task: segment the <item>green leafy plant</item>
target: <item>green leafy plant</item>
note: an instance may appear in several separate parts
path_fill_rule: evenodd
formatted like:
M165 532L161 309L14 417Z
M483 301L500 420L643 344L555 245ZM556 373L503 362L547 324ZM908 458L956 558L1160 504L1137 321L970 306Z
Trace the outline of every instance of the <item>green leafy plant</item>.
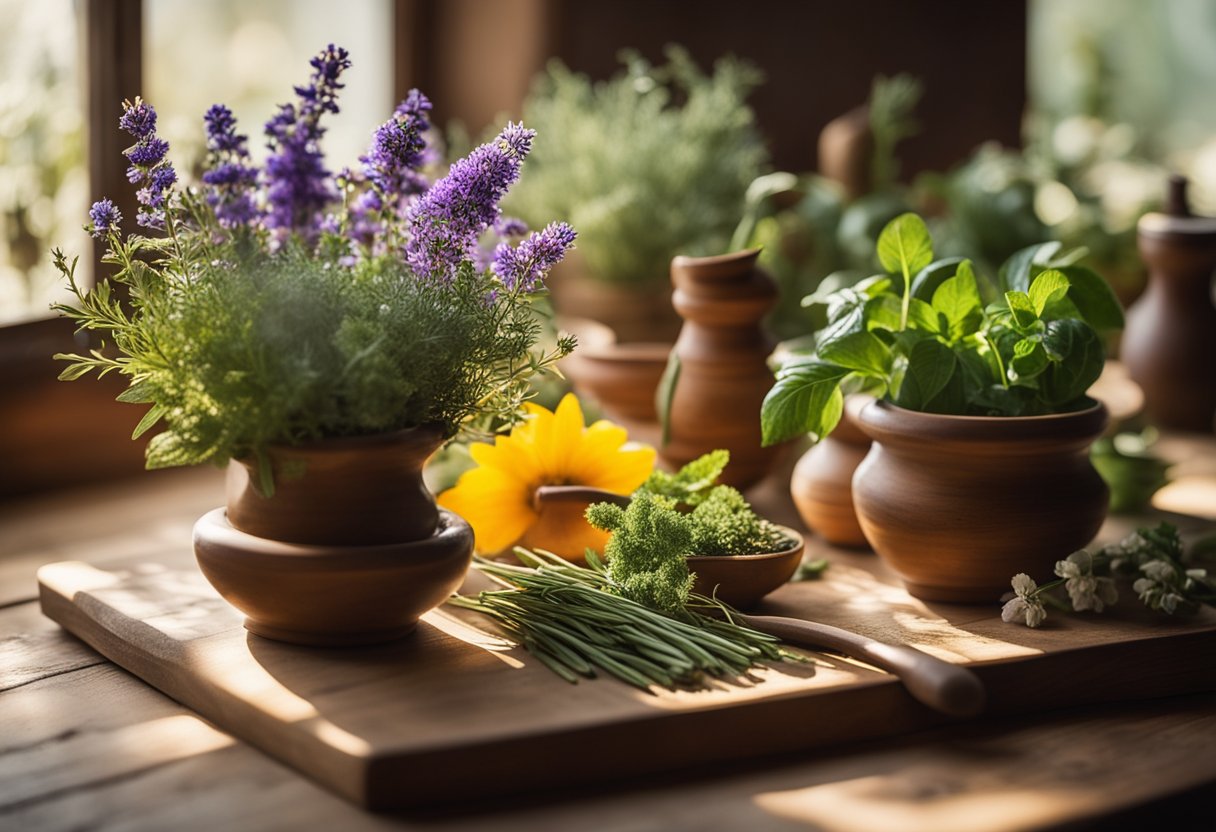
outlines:
M57 355L68 363L61 379L118 373L130 383L118 400L151 405L134 430L134 438L161 424L146 448L148 468L248 459L259 462L258 487L267 495L275 489L267 446L436 425L450 438L462 432L482 434L517 418L532 377L548 370L575 347L571 337L544 347L533 302L543 294L545 275L573 244L574 229L557 222L512 244L504 239L490 253L477 248L484 238L523 237L527 229L502 227L498 202L518 176L535 133L512 123L432 183L424 167L430 102L415 89L375 134L360 171L331 175L320 150L322 116L337 111L338 77L350 64L346 51L331 45L314 58L310 86L296 88L298 103L282 106L266 127L273 151L263 171L254 166L231 111L218 104L204 116L209 153L201 186L182 187L156 128L156 112L146 101L125 102L120 126L137 140L124 152L142 209L135 221L157 235L121 232L122 215L109 199L94 204L87 229L107 246L102 260L113 273L90 291L76 280L76 263L57 250L54 257L75 301L53 307L102 341L87 354Z
M1033 246L1017 252L1000 270L995 291L978 277L971 262L957 257L935 260L930 234L922 219L911 213L899 216L885 227L877 242L877 256L885 272L821 299L827 306L827 326L817 333L814 353L789 360L779 369L774 387L764 401L761 417L764 444L773 444L807 432L823 439L839 422L845 392L865 391L912 410L960 415L1024 416L1073 411L1086 406L1085 393L1103 369L1104 354L1099 332L1120 328L1124 319L1118 301L1100 276L1077 263L1077 253L1061 252L1058 242Z
M579 229L579 252L590 276L609 282L634 283L667 279L670 259L676 254L717 254L724 250L742 211L746 189L767 164L767 152L745 98L761 78L753 66L729 57L716 62L712 76L705 75L682 48L668 47L666 65L652 66L635 53L624 52L625 71L599 85L554 61L537 81L523 109L524 120L539 131L526 180L515 190L505 206L529 222L556 217L565 218Z

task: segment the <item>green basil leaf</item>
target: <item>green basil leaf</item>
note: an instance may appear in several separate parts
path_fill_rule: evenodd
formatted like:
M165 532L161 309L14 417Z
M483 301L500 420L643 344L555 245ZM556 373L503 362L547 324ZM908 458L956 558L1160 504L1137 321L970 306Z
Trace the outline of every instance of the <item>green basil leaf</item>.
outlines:
M1082 397L1101 374L1104 364L1104 353L1101 340L1093 328L1084 322L1072 319L1047 322L1042 340L1042 344L1052 362L1039 381L1040 397L1053 408L1070 403Z
M949 323L946 317L927 303L917 298L909 298L909 310L908 323L910 327L937 334L948 336L950 329Z
M945 388L956 368L956 359L952 350L934 338L926 338L915 343L909 353L904 377L895 401L898 405L916 410L922 410Z
M1066 275L1055 269L1049 269L1042 272L1036 277L1031 285L1028 295L1033 305L1037 317L1041 317L1048 305L1063 298L1069 290L1070 284Z
M966 262L963 257L949 257L934 261L920 271L912 281L912 295L929 303L938 287L949 278L955 275L961 263Z
M900 328L901 305L899 297L888 294L884 294L870 299L865 305L863 316L866 322L867 330L883 329L892 332L898 332Z
M932 307L946 316L950 339L954 341L977 330L982 318L982 311L977 282L969 261L963 261L958 267L956 274L940 284L932 298Z
M892 360L892 356L888 347L872 333L867 331L854 333L833 342L819 349L819 355L824 361L865 374L884 376L889 372Z
M1038 316L1035 311L1033 303L1027 293L1019 291L1010 291L1005 293L1005 299L1012 316L1013 325L1020 330L1025 331L1030 329L1038 321Z
M1018 382L1033 378L1041 373L1048 367L1050 360L1039 338L1024 338L1015 344L1013 354L1010 361L1011 381Z
M877 249L878 258L883 268L890 273L911 277L930 264L933 259L932 241L927 227L922 219L916 214L909 212L898 216L884 227L878 238Z
M817 334L816 343L818 347L865 329L864 310L868 300L866 296L851 289L844 289L832 295L828 302L828 325Z
M781 368L776 383L766 396L762 405L761 416L762 445L769 446L806 433L811 433L821 440L833 429L840 418L843 398L839 389L841 381L849 372L846 368L816 360L800 360Z
M1087 323L1098 331L1120 330L1124 324L1124 314L1118 299L1107 281L1090 269L1080 266L1070 266L1059 269L1068 278L1070 285L1067 296Z

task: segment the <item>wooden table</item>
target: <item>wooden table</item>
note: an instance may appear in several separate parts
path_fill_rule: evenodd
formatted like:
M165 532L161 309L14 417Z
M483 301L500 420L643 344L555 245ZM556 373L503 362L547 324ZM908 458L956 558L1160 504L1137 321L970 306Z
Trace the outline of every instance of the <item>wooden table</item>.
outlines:
M191 562L189 530L198 515L222 502L221 474L210 470L158 472L127 483L0 506L0 829L494 829L931 830L935 832L1158 825L1167 814L1179 816L1174 829L1207 829L1216 788L1216 697L1206 694L975 723L810 754L700 770L612 787L559 792L535 799L479 804L471 782L468 801L444 811L389 816L365 813L225 733L102 658L40 615L33 572L43 563L68 559L103 564L139 557L173 567ZM1171 435L1162 446L1188 484L1176 498L1211 511L1203 497L1216 475L1216 439ZM782 488L775 482L753 497L780 521L791 519ZM588 783L597 779L595 749L586 750Z

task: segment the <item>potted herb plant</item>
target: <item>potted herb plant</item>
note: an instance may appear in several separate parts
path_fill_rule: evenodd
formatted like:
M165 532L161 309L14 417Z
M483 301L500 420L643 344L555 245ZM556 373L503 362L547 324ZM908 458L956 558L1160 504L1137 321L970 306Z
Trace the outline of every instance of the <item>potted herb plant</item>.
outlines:
M510 197L508 208L530 222L553 217L565 218L579 229L579 251L553 278L554 301L560 313L599 320L612 326L622 341L672 341L680 325L669 304L668 268L674 254L706 255L724 252L743 207L746 189L767 164L767 152L745 98L760 78L752 66L729 57L718 61L711 76L703 73L682 48L668 47L666 64L654 67L634 52L624 54L625 70L599 85L555 62L538 80L524 106L524 119L540 132L527 179Z
M840 419L844 392L868 392L880 399L861 410L858 422L874 444L853 478L853 498L865 537L902 577L911 593L927 600L987 602L1000 596L1012 572L1040 573L1093 538L1107 512L1107 488L1089 462L1087 449L1108 421L1104 407L1085 396L1105 362L1100 332L1122 326L1122 310L1106 282L1053 243L1020 250L1001 269L996 292L980 281L969 260L935 260L929 232L920 217L905 213L886 226L878 241L878 258L886 272L828 298L828 326L817 334L815 352L784 363L762 409L764 442L774 443L808 431L819 439L829 434Z
M430 101L414 90L377 131L358 168L331 174L320 147L326 114L335 113L348 53L331 45L312 59L312 77L265 125L270 154L263 167L254 166L231 111L217 104L204 116L208 152L200 187L181 187L150 103L125 101L120 124L135 140L125 154L142 208L135 222L152 234L122 233L120 214L107 199L92 206L90 232L105 241L112 276L86 291L61 251L54 256L77 301L57 307L83 329L100 334L104 345L85 354L56 356L69 362L62 379L117 372L130 381L120 400L151 405L133 433L137 437L159 425L146 450L149 469L206 462L228 466L227 506L203 516L194 530L199 566L222 594L248 615L247 628L273 638L311 644L367 643L400 636L458 585L469 563L474 538L465 520L438 509L420 479L423 461L444 442L517 418L530 379L574 348L568 337L549 350L538 349L539 325L530 309L548 271L573 244L574 231L564 223L489 248L496 231L514 235L500 220L499 201L518 177L535 133L514 123L434 180L427 170Z

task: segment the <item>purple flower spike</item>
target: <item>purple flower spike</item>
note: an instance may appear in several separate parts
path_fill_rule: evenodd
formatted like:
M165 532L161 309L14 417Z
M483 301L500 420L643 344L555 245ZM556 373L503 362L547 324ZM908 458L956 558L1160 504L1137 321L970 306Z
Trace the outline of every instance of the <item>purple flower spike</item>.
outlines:
M136 143L123 152L130 163L126 178L133 184L139 186L136 195L144 209L137 213L136 222L143 227L153 229L163 229L165 225L165 207L177 178L176 172L166 157L169 147L168 142L155 135L156 115L154 108L137 97L134 102L123 101L124 112L119 121L120 127L136 138Z
M509 123L494 141L480 146L465 158L453 164L447 176L435 183L410 209L408 217L410 237L406 247L406 259L414 273L421 278L450 280L461 263L474 252L479 235L499 219L499 202L519 176L521 164L530 148L534 132L519 125Z
M134 102L123 101L124 112L119 121L119 127L138 140L149 138L155 131L157 118L154 108L137 96Z
M337 197L319 145L325 131L319 122L324 112L338 113L337 92L344 86L337 81L342 72L351 65L346 51L331 44L310 61L314 71L307 86L294 88L300 101L298 107L289 104L281 105L280 110L264 127L272 154L267 161L265 171L269 212L265 222L279 240L294 230L309 240L316 238L325 207Z
M93 204L89 212L91 223L90 233L95 238L100 238L110 232L118 232L122 217L121 213L110 199L103 199Z
M221 227L230 229L251 224L257 215L253 192L257 179L257 170L250 162L246 136L236 132L236 120L230 109L217 103L209 109L204 117L208 154L202 179L207 186L206 200L214 209L217 220Z
M567 223L550 223L543 231L532 233L515 248L503 242L496 248L492 269L509 291L533 292L542 287L545 276L561 260L573 245L577 234Z
M365 175L389 200L418 193L425 189L426 182L417 172L425 160L426 142L422 134L430 127L428 117L432 104L418 89L413 89L396 109L393 118L375 130L372 145L367 154L361 158Z

